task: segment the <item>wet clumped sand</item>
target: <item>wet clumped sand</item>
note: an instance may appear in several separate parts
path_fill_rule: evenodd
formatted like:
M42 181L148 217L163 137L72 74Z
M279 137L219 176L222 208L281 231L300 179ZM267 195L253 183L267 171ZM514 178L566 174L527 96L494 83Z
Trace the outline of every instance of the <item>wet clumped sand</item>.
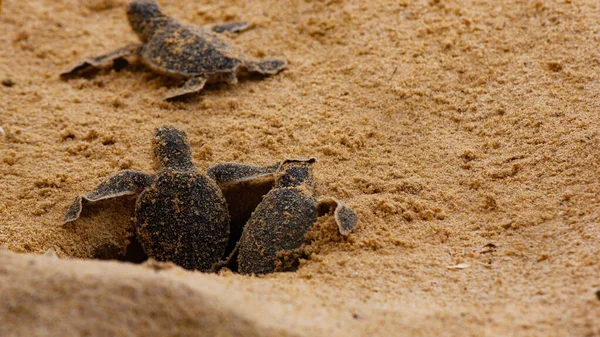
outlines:
M597 30L600 14L596 1L342 1L158 2L164 11L183 22L203 26L233 22L251 22L251 29L227 37L251 59L275 57L287 60L287 70L266 78L241 77L237 84L213 83L185 101L165 102L160 99L180 84L137 65L62 82L58 74L84 58L139 41L126 19L125 0L32 1L4 1L0 18L0 80L0 328L0 336L57 335L255 335L266 336L311 335L361 336L484 335L537 336L598 335L600 276L598 159L600 114L597 85L600 72ZM154 173L149 137L161 125L172 125L187 132L194 165L203 171L217 163L235 162L266 167L283 158L319 158L313 165L315 195L339 199L356 212L359 223L347 236L341 234L333 216L320 217L308 234L297 270L250 277L224 269L215 274L189 271L175 265L137 257L138 264L99 260L113 255L112 249L132 244L131 226L136 198L98 201L72 227L61 224L74 196L94 189L107 177L122 169Z

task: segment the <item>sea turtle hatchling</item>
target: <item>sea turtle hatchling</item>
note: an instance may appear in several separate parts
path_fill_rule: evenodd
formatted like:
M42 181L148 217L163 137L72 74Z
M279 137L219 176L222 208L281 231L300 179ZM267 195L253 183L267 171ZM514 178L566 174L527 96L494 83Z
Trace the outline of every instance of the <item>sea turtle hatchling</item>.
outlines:
M69 208L64 218L64 223L75 221L81 214L83 207L86 203L129 195L138 194L135 209L136 236L146 255L160 261L171 261L187 269L211 270L212 266L221 259L225 251L229 235L229 225L230 221L225 198L216 183L194 167L188 141L185 133L172 127L160 127L156 131L153 141L153 149L157 173L152 175L130 170L123 170L108 178L91 192L81 196L77 196Z
M162 13L156 2L152 0L139 0L128 3L127 16L130 24L142 43L129 44L106 54L86 59L60 75L63 80L81 76L99 69L108 68L121 68L128 64L127 58L136 59L155 72L166 76L185 80L182 86L168 92L164 98L170 100L201 91L207 82L226 82L232 84L237 83L237 76L246 73L257 73L265 75L275 74L286 67L286 62L280 59L270 58L259 60L248 59L237 49L233 47L221 33L228 32L239 32L248 28L249 24L245 22L235 22L203 27L183 24L173 18Z
M130 170L121 171L107 179L91 192L75 198L64 218L65 224L78 219L86 203L138 193L135 210L135 218L137 238L146 254L159 261L171 261L185 268L209 271L226 266L243 273L269 273L277 270L275 265L278 254L295 251L304 243L304 237L319 216L327 214L332 209L341 234L346 236L355 225L357 220L356 214L342 203L332 198L316 199L314 193L311 166L315 159L289 159L267 166L257 166L234 163L215 164L203 173L192 165L190 148L185 133L173 127L162 127L157 129L153 143L155 160L158 165L157 173L152 175Z
M248 209L253 209L251 216L242 216L244 226L234 226L232 220L230 244L235 240L237 244L226 260L218 264L215 268L226 266L241 273L250 274L265 274L278 270L278 260L280 256L297 251L305 241L305 236L315 223L318 217L327 214L332 210L340 233L345 236L354 228L357 222L356 212L335 198L327 197L317 200L313 185L312 164L316 161L313 157L307 159L287 159L276 165L263 168L263 172L278 165L274 177L273 186L263 197L258 205L249 205ZM255 190L255 188L240 187L240 181L244 181L246 174L251 166L232 163L215 165L207 170L207 175L213 178L221 188L229 204L237 205L238 210L242 210L247 203L240 199L241 191ZM249 213L241 211L236 215Z

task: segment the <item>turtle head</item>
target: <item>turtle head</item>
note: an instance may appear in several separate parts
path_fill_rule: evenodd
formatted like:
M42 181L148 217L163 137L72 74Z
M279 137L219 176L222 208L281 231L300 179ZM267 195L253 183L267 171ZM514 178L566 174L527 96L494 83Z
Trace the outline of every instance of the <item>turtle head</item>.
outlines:
M166 168L185 170L193 168L190 146L185 132L174 127L170 126L162 126L156 130L152 145L153 145L154 159L158 170Z
M285 159L280 165L279 171L283 173L277 180L275 185L277 188L296 187L303 185L307 185L312 188L313 184L312 171L312 164L317 160L314 158L301 159Z
M127 10L127 17L132 28L136 33L142 42L148 42L159 26L162 25L165 20L166 16L163 15L157 3L153 0L139 0L129 3Z

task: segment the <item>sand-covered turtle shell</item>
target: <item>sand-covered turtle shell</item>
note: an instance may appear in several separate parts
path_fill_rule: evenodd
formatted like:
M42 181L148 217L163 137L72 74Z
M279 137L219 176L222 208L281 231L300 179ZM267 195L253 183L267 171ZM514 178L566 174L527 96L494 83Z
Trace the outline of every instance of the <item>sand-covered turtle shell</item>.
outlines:
M242 273L249 273L262 274L274 272L277 252L289 251L299 248L304 242L306 234L317 220L317 200L311 195L306 195L296 188L277 188L270 191L256 209L248 222L239 242L238 270Z
M226 201L216 184L205 176L201 175L194 171L178 171L166 169L159 174L154 183L140 194L136 204L136 218L138 238L147 254L160 261L171 261L187 269L210 270L213 264L224 255L229 235L229 218Z
M186 26L173 21L158 29L148 42L141 48L142 62L155 71L173 77L193 77L193 76L235 72L238 66L242 63L243 55L235 48L216 35L201 27Z

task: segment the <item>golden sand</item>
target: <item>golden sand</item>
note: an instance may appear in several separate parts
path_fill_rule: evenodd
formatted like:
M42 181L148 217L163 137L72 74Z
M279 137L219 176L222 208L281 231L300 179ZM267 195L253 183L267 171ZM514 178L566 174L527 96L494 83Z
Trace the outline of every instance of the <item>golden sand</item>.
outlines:
M165 12L183 21L199 25L238 20L252 21L254 29L231 37L236 45L253 57L273 56L288 59L290 69L266 79L242 79L238 85L210 85L201 95L186 102L165 103L160 100L172 83L138 66L62 83L57 75L85 56L100 54L137 40L127 23L123 0L5 1L0 18L0 159L0 248L0 336L133 335L210 335L469 336L600 336L600 303L594 293L600 286L600 204L599 183L600 67L599 38L600 8L597 1L353 0L313 1L160 1ZM201 168L229 160L265 166L287 157L318 157L314 170L318 193L343 200L357 211L361 221L347 240L338 235L331 217L321 218L311 233L310 257L297 272L251 277L225 272L218 275L90 259L101 244L124 242L132 210L132 201L106 203L72 226L63 228L60 220L75 195L90 190L109 175L123 168L152 172L150 141L153 128L172 124L188 132L196 165ZM51 248L59 258L39 256Z

